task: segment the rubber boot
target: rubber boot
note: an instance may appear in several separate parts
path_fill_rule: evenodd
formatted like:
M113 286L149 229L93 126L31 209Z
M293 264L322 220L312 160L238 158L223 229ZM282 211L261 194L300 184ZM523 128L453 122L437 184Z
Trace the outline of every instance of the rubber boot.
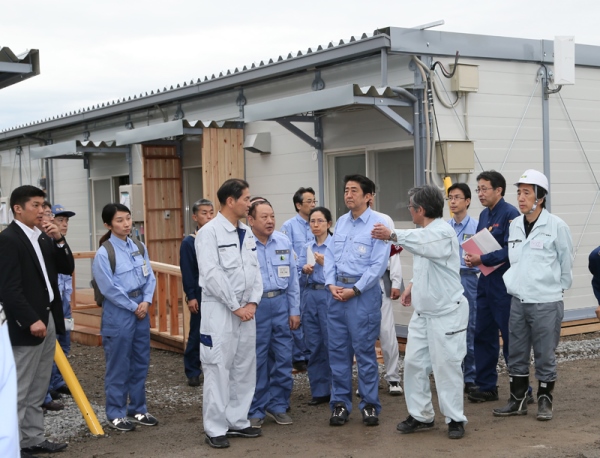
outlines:
M527 392L529 384L529 376L509 376L510 384L510 397L506 406L499 408L493 410L493 415L501 417L508 416L523 415L527 415Z
M553 398L552 393L555 385L555 381L549 382L545 382L539 381L538 394L537 398L538 400L538 405L537 420L542 421L550 421L553 417Z

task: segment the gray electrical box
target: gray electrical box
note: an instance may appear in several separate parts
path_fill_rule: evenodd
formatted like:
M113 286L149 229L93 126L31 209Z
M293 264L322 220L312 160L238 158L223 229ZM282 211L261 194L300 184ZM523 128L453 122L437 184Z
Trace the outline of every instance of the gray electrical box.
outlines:
M131 184L129 185L123 185L119 186L119 202L129 208L134 222L144 222L143 199L143 190L141 184Z
M442 141L436 143L436 154L437 162L436 164L437 172L441 174L445 173L449 174L468 173L472 173L475 167L474 160L474 143L471 141Z
M455 92L478 92L479 86L479 79L478 66L469 64L456 64L456 70L451 80L451 90ZM454 68L453 64L450 66L451 72Z

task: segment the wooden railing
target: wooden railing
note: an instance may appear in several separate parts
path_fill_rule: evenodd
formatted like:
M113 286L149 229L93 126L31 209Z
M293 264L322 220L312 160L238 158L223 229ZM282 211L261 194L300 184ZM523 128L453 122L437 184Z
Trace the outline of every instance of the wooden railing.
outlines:
M157 281L154 297L149 311L151 330L151 337L157 347L172 350L183 352L187 343L187 337L189 333L189 321L190 313L187 307L182 304L183 293L180 268L177 266L151 261L151 265ZM79 285L84 287L77 290L77 266L73 276L73 292L71 302L72 311L76 311L95 307L92 290L86 285ZM73 253L75 260L82 259L93 259L96 253L91 251Z

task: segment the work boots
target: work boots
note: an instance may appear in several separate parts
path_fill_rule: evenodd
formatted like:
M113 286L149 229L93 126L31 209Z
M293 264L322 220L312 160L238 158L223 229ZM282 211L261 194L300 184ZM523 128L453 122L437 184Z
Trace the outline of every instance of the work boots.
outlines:
M529 385L529 377L527 376L510 376L510 397L507 405L502 408L493 409L493 415L501 417L505 416L526 415L527 413L527 393Z
M537 395L538 403L538 407L537 420L542 421L550 421L553 417L553 398L552 393L555 385L555 381L549 382L545 382L539 381L539 385Z

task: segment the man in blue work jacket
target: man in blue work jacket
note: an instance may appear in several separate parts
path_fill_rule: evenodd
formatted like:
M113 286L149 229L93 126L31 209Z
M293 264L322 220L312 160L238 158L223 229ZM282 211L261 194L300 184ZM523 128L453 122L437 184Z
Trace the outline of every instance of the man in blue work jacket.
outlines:
M275 231L275 215L271 205L266 199L256 198L250 207L248 221L257 240L256 246L263 286L262 298L256 313L256 388L248 416L253 427L261 427L266 414L274 419L278 424L287 425L293 422L287 411L293 385L292 370L292 337L291 330L297 329L300 324L300 302L298 272L291 241L284 235Z
M299 257L307 242L314 241L314 236L312 233L308 220L310 212L315 207L317 202L313 188L309 187L300 187L294 194L293 199L294 209L298 214L285 222L281 228L281 232L289 238L292 244L297 257ZM309 352L305 345L303 328L301 326L292 331L293 339L293 354L292 359L294 368L299 371L303 371L307 370L307 364L309 356Z
M380 331L382 294L379 282L387 267L391 247L385 242L371 238L371 231L376 223L386 224L385 220L370 209L369 204L375 194L375 184L367 177L360 175L345 176L344 200L349 212L338 219L332 241L327 248L324 265L326 285L332 293L328 312L329 356L332 373L332 387L330 404L332 411L330 426L340 426L346 423L352 408L352 364L354 355L357 361L359 391L361 395L360 407L364 423L368 426L379 425L378 415L381 409L378 393L379 378L375 344Z
M198 230L214 217L214 205L210 200L200 199L193 204L192 211L192 219L198 224L195 232L185 237L180 247L180 266L182 277L182 282L188 308L190 312L190 320L188 341L184 354L184 369L190 387L200 386L200 377L202 373L200 361L200 328L201 316L200 312L201 290L199 283L199 272L194 243Z
M468 268L476 267L482 264L491 267L502 264L487 276L479 275L476 303L476 325L474 342L476 374L475 382L478 387L468 394L468 399L473 402L498 401L497 378L497 365L499 354L499 344L498 331L499 329L503 340L503 352L506 363L508 362L509 350L508 344L509 336L508 325L510 313L511 296L507 292L502 276L509 269L508 248L509 225L519 215L519 211L512 205L506 202L503 197L506 189L506 179L498 172L491 170L480 173L477 178L478 186L476 190L480 201L485 208L480 215L477 231L488 230L501 247L501 249L481 256L473 253L465 253L465 263Z
M464 289L464 295L469 304L469 318L467 330L467 353L463 362L464 389L466 393L476 389L475 378L476 372L475 368L474 339L476 323L476 300L479 269L475 267L467 267L463 255L462 243L477 233L478 220L471 217L467 214L471 201L471 191L467 183L456 183L448 188L447 197L452 217L448 222L453 228L457 236L459 246L460 270L461 283Z

